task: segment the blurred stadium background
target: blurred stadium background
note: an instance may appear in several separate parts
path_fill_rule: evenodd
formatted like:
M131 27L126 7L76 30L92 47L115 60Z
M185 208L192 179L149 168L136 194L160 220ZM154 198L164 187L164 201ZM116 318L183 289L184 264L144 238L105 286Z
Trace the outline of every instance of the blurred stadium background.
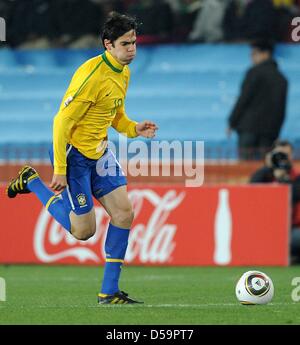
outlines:
M276 41L275 57L289 82L289 92L286 118L279 138L289 140L294 146L295 165L300 168L300 45L292 41L292 19L300 15L300 1L294 0L126 0L122 1L90 0L31 0L0 0L0 16L6 20L6 42L0 42L0 152L1 216L3 223L0 236L1 247L0 260L2 264L33 263L99 264L103 261L100 253L107 221L98 207L99 236L87 244L79 244L68 237L49 220L33 196L25 196L30 202L27 207L21 198L7 202L4 187L24 163L34 165L46 181L50 182L52 171L48 157L48 149L52 139L52 122L73 73L84 61L102 52L99 34L104 18L112 10L134 14L142 24L138 41L138 54L131 66L132 75L126 102L127 113L137 121L148 118L156 122L160 129L155 140L204 141L205 149L204 186L190 192L184 185L184 178L172 175L168 177L128 177L133 200L144 207L137 217L136 224L143 225L150 234L148 253L136 253L133 247L126 261L134 265L177 266L286 266L290 265L289 248L289 189L285 186L268 187L247 185L250 175L263 164L263 160L239 161L236 135L229 140L226 136L227 120L238 95L245 72L251 66L249 41L266 36ZM232 258L218 262L214 255L219 210L223 214L220 222L232 228ZM172 200L178 202L169 213L156 213L157 220L151 231L149 223L159 206ZM18 274L39 275L36 271L8 271L2 266L0 276L7 276L13 282ZM146 190L159 197L158 205L146 200ZM71 248L82 250L82 254L59 256ZM133 240L136 246L145 247L147 239ZM230 275L229 286L245 268ZM109 131L110 140L117 142L118 138L114 131ZM194 243L184 245L187 231ZM153 272L152 276L164 275L162 267ZM225 189L229 193L230 205L222 196ZM49 272L50 277L60 276L60 270ZM133 286L137 292L143 293L133 278ZM12 310L7 323L15 321ZM271 272L279 279L282 270ZM176 274L173 270L168 276L175 280ZM216 317L206 322L222 322ZM69 284L77 279L74 271ZM173 322L180 322L192 319L179 318ZM186 200L176 210L184 195ZM214 304L221 293L210 301ZM160 245L153 242L160 236ZM167 193L175 193L168 200ZM174 242L178 251L173 253ZM84 252L84 248L90 248L90 252ZM84 282L79 288L84 291ZM19 316L19 322L26 320ZM201 281L207 289L211 288Z
M9 166L24 158L28 163L33 159L48 162L48 147L51 142L53 117L57 111L61 98L76 68L87 59L102 52L99 36L102 20L110 10L126 11L137 16L142 25L140 29L138 57L131 66L132 79L127 98L127 113L137 119L150 118L157 122L160 128L157 140L203 140L205 144L205 156L207 165L205 182L246 182L249 176L261 162L238 163L237 159L236 138L228 140L226 136L227 119L238 95L241 82L251 63L249 41L261 37L270 37L278 42L275 55L281 69L289 80L289 94L286 119L280 137L291 141L295 147L295 158L300 159L299 126L297 100L299 96L299 47L291 41L291 20L300 12L296 1L230 1L194 1L190 0L158 1L114 1L96 0L83 2L74 0L53 1L35 0L29 2L12 1L0 1L0 15L6 19L7 41L1 42L0 59L1 84L0 135L1 182L6 182L14 172ZM204 23L201 28L198 23L205 6L212 8L211 25ZM110 140L117 140L116 132L110 131ZM49 179L51 172L41 170L42 175ZM232 6L244 14L239 16L233 11ZM153 26L152 17L158 18ZM253 16L257 19L251 22Z

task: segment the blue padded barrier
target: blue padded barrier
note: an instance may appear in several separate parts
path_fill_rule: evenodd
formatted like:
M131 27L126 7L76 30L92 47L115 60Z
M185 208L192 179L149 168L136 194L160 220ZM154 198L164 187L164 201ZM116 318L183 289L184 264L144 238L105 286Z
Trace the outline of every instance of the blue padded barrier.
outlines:
M211 44L169 45L139 47L137 57L130 67L132 74L126 102L127 115L137 120L152 119L160 126L157 139L178 139L204 140L209 145L221 144L234 145L235 141L227 142L225 135L228 116L239 92L240 85L247 69L250 65L249 48L246 44L238 45ZM67 50L61 49L24 51L0 49L0 144L30 142L51 141L53 117L56 113L64 93L76 68L88 59L101 53L99 49L85 50ZM300 112L298 104L300 97L300 45L278 45L276 52L276 57L280 67L289 80L289 92L287 116L281 136L296 142L300 137ZM118 135L110 129L110 137L116 141Z

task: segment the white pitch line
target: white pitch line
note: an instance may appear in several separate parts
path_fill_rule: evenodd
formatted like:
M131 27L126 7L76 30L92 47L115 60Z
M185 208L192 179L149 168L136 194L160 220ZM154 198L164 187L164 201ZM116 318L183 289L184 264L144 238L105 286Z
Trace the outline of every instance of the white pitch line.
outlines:
M198 308L221 307L242 307L246 309L247 306L243 306L239 303L235 303L222 303L224 304L217 303L197 304L162 304L152 305L148 304L134 305L126 305L126 307L135 307L142 308L140 307L153 308L191 308L189 309ZM284 305L284 306L296 304L297 303L269 303L268 306L275 306ZM114 306L118 307L122 307L122 305L100 305L102 306L96 306L96 307L109 307L107 308ZM93 308L94 306L87 306Z
M149 305L145 305L145 307L153 307L170 308L174 307L178 308L194 308L192 307L200 308L214 306L222 306L220 307L227 306L235 306L239 304L234 303L230 303L218 304L210 303L208 304L167 304Z
M214 307L216 306L220 307L233 306L239 306L239 304L227 303L229 304L195 304L191 305L187 304L164 304L152 305L148 304L134 305L126 305L126 307L135 308L135 307L142 308L187 308L191 309L200 308ZM117 305L101 305L95 307L102 308L121 307L124 305L119 305L115 304ZM96 306L89 306L89 308L93 308Z
M142 276L135 278L123 278L122 281L125 282L130 282L151 281L159 280L163 281L174 280L188 280L188 278L183 275L182 276L172 275L161 276L159 275L152 275L148 276ZM54 281L63 282L65 281L70 282L78 282L78 278L72 277L51 278L43 277L34 277L30 278L30 282L32 282L36 281L41 283L46 282L50 282ZM28 282L28 277L13 277L15 278L9 278L14 282ZM79 281L84 283L89 282L96 282L100 281L100 278L94 277L90 278L82 279Z
M194 309L198 308L221 307L242 307L246 309L247 306L242 306L237 302L235 303L218 303L196 304L161 304L153 305L149 304L125 305L99 305L95 303L95 305L59 305L47 306L39 305L35 306L33 305L27 306L21 305L14 307L7 305L0 305L0 309L14 309L12 308L21 309L68 309L68 308L72 309L81 308L81 309L88 308L115 308L113 307L122 308L153 308L185 308ZM279 306L281 305L285 306L290 305L295 305L299 303L294 302L292 303L269 303L268 306ZM262 308L264 306L258 306ZM254 306L249 306L252 307Z

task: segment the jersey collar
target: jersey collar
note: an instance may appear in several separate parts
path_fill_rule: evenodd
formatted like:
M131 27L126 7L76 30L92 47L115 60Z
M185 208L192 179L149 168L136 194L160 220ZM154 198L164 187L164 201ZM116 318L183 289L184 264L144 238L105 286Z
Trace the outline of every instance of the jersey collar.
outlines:
M123 70L124 66L119 63L108 51L105 51L102 55L102 57L105 63L114 71L118 73L121 73Z

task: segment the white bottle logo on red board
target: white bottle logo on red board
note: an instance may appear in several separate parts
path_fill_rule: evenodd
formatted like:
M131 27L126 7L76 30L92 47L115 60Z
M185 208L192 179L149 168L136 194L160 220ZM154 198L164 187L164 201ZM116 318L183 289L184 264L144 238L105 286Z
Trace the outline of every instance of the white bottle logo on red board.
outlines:
M219 191L218 204L216 212L214 228L215 249L214 252L214 262L218 265L228 265L231 261L231 250L232 228L232 219L229 201L229 191L226 189L220 189Z

